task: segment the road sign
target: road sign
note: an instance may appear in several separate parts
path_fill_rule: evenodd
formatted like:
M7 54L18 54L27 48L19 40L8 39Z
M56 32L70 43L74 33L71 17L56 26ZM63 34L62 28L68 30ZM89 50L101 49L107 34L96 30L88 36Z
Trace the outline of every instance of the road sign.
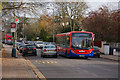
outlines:
M11 23L10 27L11 25L11 28L15 28L16 27L16 23Z
M11 32L16 32L16 29L15 28L11 28Z
M19 23L19 19L15 19L15 23Z

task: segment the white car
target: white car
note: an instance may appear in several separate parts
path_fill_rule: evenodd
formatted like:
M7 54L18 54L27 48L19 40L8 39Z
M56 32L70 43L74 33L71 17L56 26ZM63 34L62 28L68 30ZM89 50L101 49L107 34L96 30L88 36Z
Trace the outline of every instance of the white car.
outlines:
M44 42L36 42L35 44L36 48L38 48L42 49L44 44L42 43Z
M41 57L50 56L58 57L57 56L57 52L56 54L57 49L55 45L44 45L41 51Z

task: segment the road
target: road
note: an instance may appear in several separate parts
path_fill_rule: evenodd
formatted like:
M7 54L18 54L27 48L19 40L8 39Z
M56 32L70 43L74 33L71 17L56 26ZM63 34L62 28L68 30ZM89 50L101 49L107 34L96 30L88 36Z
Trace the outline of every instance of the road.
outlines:
M43 74L45 78L118 78L118 62L116 61L109 60L101 58L97 58L81 59L79 58L71 59L59 56L57 57L59 58L41 58L40 54L40 50L38 48L37 50L37 56L26 56L25 58L30 61L33 65L35 65L38 70Z

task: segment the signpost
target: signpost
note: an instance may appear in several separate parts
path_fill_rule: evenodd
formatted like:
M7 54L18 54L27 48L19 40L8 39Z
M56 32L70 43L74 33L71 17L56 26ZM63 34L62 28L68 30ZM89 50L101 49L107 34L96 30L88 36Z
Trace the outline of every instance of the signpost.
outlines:
M13 43L12 56L12 57L16 57L16 48L17 36L17 31L16 33L17 29L17 24L19 23L19 19L15 19L15 23L11 23L10 27L11 25L11 32L15 33L14 34L14 38L13 41L14 39Z
M11 23L10 27L11 25L11 32L16 32L16 23Z

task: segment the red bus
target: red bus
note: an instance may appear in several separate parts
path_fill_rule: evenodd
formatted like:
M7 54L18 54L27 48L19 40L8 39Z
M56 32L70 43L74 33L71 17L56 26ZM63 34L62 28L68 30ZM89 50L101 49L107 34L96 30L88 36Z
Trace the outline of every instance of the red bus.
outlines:
M12 34L11 33L7 33L6 36L7 45L8 44L13 44L12 39Z
M12 41L12 34L11 33L7 33L6 36L6 40L8 41Z
M83 57L87 59L89 57L93 57L93 53L94 41L94 34L92 32L80 31L73 31L71 32L59 34L56 35L57 50L57 53L60 55L68 57Z

